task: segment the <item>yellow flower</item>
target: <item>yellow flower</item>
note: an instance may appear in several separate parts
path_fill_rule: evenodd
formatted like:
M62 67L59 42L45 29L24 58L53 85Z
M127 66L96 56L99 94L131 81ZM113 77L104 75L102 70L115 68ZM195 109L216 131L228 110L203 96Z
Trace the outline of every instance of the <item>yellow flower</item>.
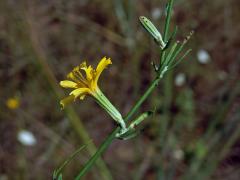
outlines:
M67 76L68 80L61 81L60 84L63 88L71 88L75 90L71 91L68 97L62 100L61 100L60 104L61 104L63 108L74 100L79 97L82 101L84 99L85 95L89 94L95 97L96 96L96 92L99 90L98 85L98 80L103 70L110 64L112 64L112 63L109 57L108 60L106 57L102 58L98 65L96 69L93 69L91 65L87 66L86 62L84 62L78 66L73 69ZM85 75L81 72L84 72L85 70Z
M6 102L6 104L9 109L13 109L13 110L18 108L19 106L19 99L15 97L11 97L13 98L9 98Z
M60 103L63 109L67 104L68 104L74 101L74 100L79 97L82 101L86 95L90 95L94 97L96 101L102 108L106 110L109 115L121 126L121 133L123 133L127 131L127 129L124 121L121 114L120 113L105 96L102 92L98 86L98 80L103 70L110 64L112 64L110 58L103 57L100 61L96 69L93 69L91 65L87 66L86 62L84 62L78 66L73 69L67 76L69 80L65 80L60 82L60 86L64 88L69 88L73 89L70 93L68 97L60 101Z

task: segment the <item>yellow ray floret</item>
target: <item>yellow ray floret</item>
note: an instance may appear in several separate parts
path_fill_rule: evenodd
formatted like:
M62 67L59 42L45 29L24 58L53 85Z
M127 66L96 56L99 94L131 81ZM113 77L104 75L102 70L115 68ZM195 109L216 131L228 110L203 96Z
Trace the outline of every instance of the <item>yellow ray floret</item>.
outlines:
M85 95L91 95L95 97L98 90L98 80L102 72L108 65L112 64L111 59L105 57L100 60L100 61L96 69L92 68L92 66L87 66L86 62L84 62L78 66L73 69L68 75L67 78L70 80L64 80L60 82L60 86L64 88L69 88L73 89L70 93L68 97L62 100L61 100L60 104L61 104L63 108L68 104L75 100L77 98L84 99Z

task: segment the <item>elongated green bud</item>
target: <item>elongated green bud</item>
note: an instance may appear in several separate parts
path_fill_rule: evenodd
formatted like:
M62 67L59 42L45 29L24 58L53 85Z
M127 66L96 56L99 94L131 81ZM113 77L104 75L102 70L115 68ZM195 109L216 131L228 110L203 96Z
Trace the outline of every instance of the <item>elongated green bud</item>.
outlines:
M130 129L133 129L144 120L153 114L153 112L152 111L148 111L143 113L135 119L129 126Z
M155 42L162 48L160 49L164 49L166 45L163 40L161 34L150 20L143 16L140 16L139 19L142 25L147 32L153 37Z

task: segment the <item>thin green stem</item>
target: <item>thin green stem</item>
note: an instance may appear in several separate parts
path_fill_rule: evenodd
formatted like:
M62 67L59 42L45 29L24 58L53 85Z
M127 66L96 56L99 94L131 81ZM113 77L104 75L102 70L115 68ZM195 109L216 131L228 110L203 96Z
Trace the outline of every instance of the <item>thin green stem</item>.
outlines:
M167 15L166 17L164 30L163 37L163 41L166 43L168 36L169 29L171 18L172 11L174 2L174 0L169 0L167 9ZM160 65L162 61L164 59L165 55L166 52L164 50L161 54L160 59Z
M169 29L171 17L173 6L174 0L169 0L167 10L167 16L166 18L164 31L163 38L164 42L165 42L167 41Z
M157 76L154 81L153 81L149 87L145 92L141 98L139 99L135 105L127 115L124 119L126 122L129 121L129 120L139 108L146 99L151 93L158 84L161 79L159 76Z
M115 138L116 133L120 130L120 127L117 127L106 139L100 146L96 152L89 160L85 165L81 171L80 172L75 179L75 180L79 180L89 171L96 161L106 150Z
M174 56L173 53L174 55L175 50L177 47L178 43L177 42L175 43L174 44L170 50L167 56L166 57L165 61L163 63L163 67L170 64L168 63L171 62L171 58L173 59L175 59L171 57L173 56L171 55L173 55L174 58Z

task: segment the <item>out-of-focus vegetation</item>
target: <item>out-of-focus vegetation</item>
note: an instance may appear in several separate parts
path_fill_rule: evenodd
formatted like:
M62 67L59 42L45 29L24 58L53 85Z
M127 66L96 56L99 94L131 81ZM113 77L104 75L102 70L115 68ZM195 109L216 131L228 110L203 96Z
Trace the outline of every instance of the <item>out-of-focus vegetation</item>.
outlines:
M1 85L0 94L0 179L51 179L53 170L75 150L83 144L88 143L87 147L64 171L64 179L72 179L101 142L115 126L106 113L89 97L83 102L78 101L65 111L61 111L59 101L64 95L58 84L70 70L84 60L88 60L92 64L96 64L101 57L107 56L112 58L113 64L103 75L99 83L103 91L125 115L148 85L154 74L150 61L157 60L158 54L154 47L154 42L147 36L138 23L138 16L144 15L153 20L155 24L162 29L166 1L152 0L135 1L108 0L102 1L98 0L64 1L57 0L45 1L27 1L1 0L0 5L0 80ZM225 1L221 0L208 1L194 0L177 0L174 7L173 22L179 26L181 31L177 34L187 35L192 29L196 32L188 45L194 50L183 63L165 77L159 87L143 106L142 110L156 109L155 115L145 123L141 134L137 138L126 141L115 141L85 179L114 179L118 180L163 179L239 179L240 175L239 141L240 131L240 80L240 39L239 35L240 27L240 2L236 0ZM94 143L89 143L91 138Z

